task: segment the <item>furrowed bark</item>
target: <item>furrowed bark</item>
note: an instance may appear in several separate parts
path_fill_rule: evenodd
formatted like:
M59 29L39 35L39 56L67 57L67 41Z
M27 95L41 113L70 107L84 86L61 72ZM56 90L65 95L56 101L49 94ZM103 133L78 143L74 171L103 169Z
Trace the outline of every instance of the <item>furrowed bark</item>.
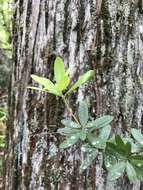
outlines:
M16 190L20 189L25 190L75 190L110 190L129 190L142 189L142 184L132 184L125 178L113 183L107 181L106 173L102 168L102 156L100 156L93 165L85 173L79 174L79 167L82 154L77 147L73 147L65 152L61 152L58 147L62 140L60 136L55 133L61 125L60 121L67 113L61 100L51 95L27 89L27 86L34 85L30 77L31 74L35 74L53 79L53 65L56 55L60 55L64 60L66 67L70 67L71 75L74 81L83 73L89 69L96 69L96 74L94 80L84 87L82 87L73 95L70 100L72 104L76 103L83 98L87 98L92 106L91 113L94 117L105 114L110 114L114 116L113 128L113 132L128 136L132 127L141 128L143 123L142 106L143 99L142 92L143 33L143 14L141 1L129 0L124 1L114 0L44 0L17 0L13 24L13 67L9 100L8 144L7 167L5 185L6 190Z

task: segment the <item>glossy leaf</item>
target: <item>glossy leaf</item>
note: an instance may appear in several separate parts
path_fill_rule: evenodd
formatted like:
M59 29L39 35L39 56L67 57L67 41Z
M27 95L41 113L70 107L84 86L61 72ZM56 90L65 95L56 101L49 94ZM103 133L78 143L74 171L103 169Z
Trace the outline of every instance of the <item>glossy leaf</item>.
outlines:
M66 127L64 128L60 128L56 131L59 133L63 135L70 135L78 133L80 133L80 130L78 129Z
M106 126L110 124L113 119L113 117L108 115L107 116L103 116L93 121L89 122L86 126L86 128L99 129Z
M87 124L88 118L88 106L86 102L84 101L82 101L81 103L80 101L78 113L80 122L82 126L85 126Z
M106 141L105 140L98 137L94 137L92 134L88 134L87 137L90 143L95 147L99 149L105 149L106 145Z
M143 136L139 130L135 129L131 129L131 133L134 138L139 144L143 145Z
M83 84L90 80L94 75L96 73L92 70L90 70L87 72L78 79L78 80L70 89L66 94L69 94L79 87Z
M79 139L79 134L74 134L76 135L73 135L67 138L64 142L60 144L60 148L63 149L65 149L72 146L76 143L77 143L77 142Z
M131 182L135 182L137 179L137 175L135 170L133 166L128 162L126 164L126 169L127 175L128 177Z
M107 141L110 135L111 129L111 125L110 127L109 125L101 129L99 137L102 139L104 139L104 141Z
M125 162L120 162L114 165L113 166L109 171L108 175L108 179L112 181L113 180L115 180L121 177L123 174L125 170L126 164Z
M61 120L61 123L65 126L72 128L79 128L79 125L71 120L71 119L68 118L66 119Z
M104 162L105 166L108 171L113 167L113 165L117 164L118 160L117 159L114 155L107 155L104 160Z
M54 64L54 74L56 82L62 81L63 79L66 75L66 74L63 61L60 57L57 57Z
M87 154L85 158L82 162L81 167L80 165L80 170L83 171L85 170L90 166L97 156L98 152L95 150L92 152Z

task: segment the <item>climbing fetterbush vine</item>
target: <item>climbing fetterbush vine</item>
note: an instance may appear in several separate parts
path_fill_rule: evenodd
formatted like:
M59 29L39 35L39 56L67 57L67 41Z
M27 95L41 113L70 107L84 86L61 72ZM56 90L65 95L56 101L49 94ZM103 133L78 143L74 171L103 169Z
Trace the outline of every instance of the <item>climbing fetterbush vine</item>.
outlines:
M69 74L69 70L65 70L64 64L61 58L57 57L54 64L54 78L53 82L46 78L35 75L31 75L32 79L38 83L42 86L41 88L37 87L27 87L34 90L38 90L53 94L53 95L61 97L69 113L70 117L64 119L60 121L64 127L58 129L57 132L66 138L60 145L60 149L64 150L80 142L81 146L80 148L84 155L84 159L82 160L80 168L81 172L88 168L95 161L97 156L99 152L102 153L104 158L103 167L107 169L108 173L108 180L115 180L125 175L127 175L131 182L138 181L143 181L143 136L139 130L132 128L130 138L123 138L118 135L114 134L111 135L111 123L113 119L113 116L105 115L96 119L91 119L90 114L88 110L88 105L86 101L80 101L78 109L78 114L73 113L72 109L68 101L69 95L73 92L79 87L91 79L96 73L92 70L88 71L79 78L75 84L71 85L71 80Z

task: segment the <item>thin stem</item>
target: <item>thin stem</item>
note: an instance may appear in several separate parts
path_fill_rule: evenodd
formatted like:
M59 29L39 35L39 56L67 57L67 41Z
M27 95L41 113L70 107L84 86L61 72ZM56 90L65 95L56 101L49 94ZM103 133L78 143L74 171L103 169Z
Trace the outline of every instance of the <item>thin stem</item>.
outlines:
M77 124L81 127L81 125L78 120L74 114L67 101L64 95L61 96L67 108L67 109Z

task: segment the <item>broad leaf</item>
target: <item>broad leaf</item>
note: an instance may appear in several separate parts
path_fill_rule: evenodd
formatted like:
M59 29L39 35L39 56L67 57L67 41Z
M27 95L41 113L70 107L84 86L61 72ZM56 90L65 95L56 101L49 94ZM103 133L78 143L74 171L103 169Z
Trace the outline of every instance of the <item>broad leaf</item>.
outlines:
M68 86L70 82L70 79L67 75L63 77L63 79L58 82L57 81L56 87L57 91L62 92L64 89L65 91Z
M99 149L105 149L106 145L106 141L105 140L98 137L94 137L92 134L88 134L87 136L88 140L92 145L93 146Z
M83 127L87 124L88 118L88 106L86 102L85 101L81 101L83 102L80 102L79 107L78 114L80 122Z
M56 82L58 82L62 80L65 76L66 74L63 61L62 60L60 57L57 57L54 64L54 74Z
M90 70L87 72L78 79L78 80L70 89L66 94L69 94L79 87L83 84L90 80L94 75L96 73L92 70Z
M131 133L134 138L139 144L143 145L143 136L140 132L139 130L135 129L131 129Z
M95 159L97 157L98 151L94 150L93 152L87 154L85 158L82 162L81 167L80 165L80 170L83 171L87 169L92 163Z
M72 121L72 120L68 118L69 119L65 119L61 120L61 123L67 127L74 128L79 128L80 126L76 123Z
M113 166L109 171L108 175L108 179L112 181L117 179L121 177L123 174L125 170L126 164L125 162L120 162L114 165Z
M50 80L43 77L40 77L35 75L31 75L32 79L41 85L43 85L44 86L43 91L48 91L48 92L56 95L60 95L59 94L55 86ZM40 88L37 88L37 89L34 87L33 86L32 89L40 90ZM30 87L28 87L30 88L32 87Z
M67 138L64 142L60 144L60 148L63 149L65 149L75 144L79 139L79 134L74 134L76 135L73 135Z
M85 140L87 135L85 131L82 130L80 133L80 138L83 142Z
M65 136L70 135L71 136L73 134L80 133L80 130L78 129L66 127L64 128L60 128L56 131L59 133L63 135L67 135Z
M86 126L86 128L100 129L101 128L106 126L110 124L113 119L113 118L114 117L110 116L106 115L108 116L103 116L93 121L89 122Z
M131 182L135 182L137 179L137 175L135 170L133 166L128 162L126 164L126 169L127 175L128 177Z
M111 130L111 126L109 125L101 129L99 136L99 137L105 141L107 141L110 135Z
M118 160L117 159L114 155L107 155L104 160L104 162L105 166L108 171L112 168L113 165L117 164Z

